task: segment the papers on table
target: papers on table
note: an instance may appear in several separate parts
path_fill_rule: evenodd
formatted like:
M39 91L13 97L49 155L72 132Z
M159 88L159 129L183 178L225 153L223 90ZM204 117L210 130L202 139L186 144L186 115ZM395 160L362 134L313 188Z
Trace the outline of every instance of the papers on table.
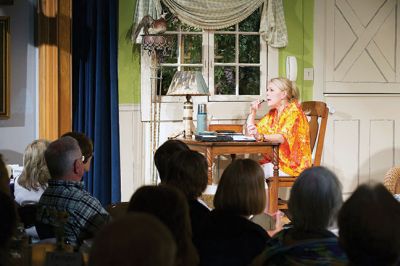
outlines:
M251 136L239 135L232 135L233 141L237 141L242 142L240 141L247 142L253 142L257 140L255 138Z

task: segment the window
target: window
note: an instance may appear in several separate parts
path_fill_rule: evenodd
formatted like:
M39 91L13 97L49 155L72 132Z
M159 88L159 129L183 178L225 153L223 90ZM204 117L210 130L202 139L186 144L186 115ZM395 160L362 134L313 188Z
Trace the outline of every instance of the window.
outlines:
M260 23L260 10L258 9L249 17L240 23L224 29L216 31L203 31L197 28L188 26L180 23L176 20L169 20L169 27L166 34L173 36L175 46L172 50L171 55L165 58L163 63L161 63L162 79L161 94L165 96L173 75L178 70L197 70L202 72L209 86L211 94L217 96L228 96L259 95L262 90L261 83L262 74L266 73L266 48L265 42L261 40L258 31ZM226 97L218 97L222 100L230 100ZM231 99L237 100L237 97L231 97ZM212 97L217 100L217 97Z
M257 9L253 14L243 21L228 28L213 31L209 30L204 30L186 25L175 19L169 19L168 24L168 29L165 34L171 35L174 41L174 46L169 56L165 57L160 64L158 76L162 77L161 82L157 83L157 92L166 95L174 73L178 70L194 70L201 71L209 87L210 95L205 101L210 102L225 102L234 104L242 102L247 108L239 108L236 112L248 112L248 102L264 96L268 76L277 76L278 70L278 61L277 50L268 48L265 41L260 38L259 29L261 10ZM151 102L143 103L143 92L149 95L150 89L149 76L143 77L144 72L150 73L148 69L150 65L146 53L142 53L142 104L147 105ZM162 96L163 103L183 102L185 98Z

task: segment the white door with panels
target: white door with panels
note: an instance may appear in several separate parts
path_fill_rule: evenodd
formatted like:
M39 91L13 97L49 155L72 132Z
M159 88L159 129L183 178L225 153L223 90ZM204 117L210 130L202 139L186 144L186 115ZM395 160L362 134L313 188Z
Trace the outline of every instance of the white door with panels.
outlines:
M400 18L399 13L400 5L398 0L325 0L315 2L315 58L316 78L314 86L316 93L316 98L322 98L336 111L329 116L326 140L324 150L324 164L334 170L340 178L343 184L345 194L350 194L360 183L372 181L382 181L385 173L389 168L395 165L400 165L400 47Z

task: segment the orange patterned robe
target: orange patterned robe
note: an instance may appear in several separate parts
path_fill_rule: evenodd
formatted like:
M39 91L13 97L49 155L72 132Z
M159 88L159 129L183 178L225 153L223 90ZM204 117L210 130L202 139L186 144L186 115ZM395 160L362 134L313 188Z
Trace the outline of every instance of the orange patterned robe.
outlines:
M284 108L279 118L276 109L273 109L260 120L257 126L258 133L267 135L272 134L281 134L284 138L284 142L280 145L279 152L279 169L289 175L297 176L305 169L312 166L311 157L309 127L308 121L300 105L297 101L293 101ZM261 164L267 163L271 161L269 156L265 153L263 160L260 161Z

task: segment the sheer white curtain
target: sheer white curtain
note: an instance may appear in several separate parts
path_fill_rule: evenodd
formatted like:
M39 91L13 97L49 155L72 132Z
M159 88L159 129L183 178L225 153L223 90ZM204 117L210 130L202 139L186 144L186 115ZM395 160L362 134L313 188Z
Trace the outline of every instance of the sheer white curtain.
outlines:
M288 40L282 0L161 0L170 10L176 16L184 23L190 25L200 28L207 29L221 29L239 23L250 15L263 4L262 16L260 26L260 32L264 40L272 47L286 47ZM142 17L148 14L157 19L161 13L161 5L160 0L138 0L136 6L134 21L135 27Z

